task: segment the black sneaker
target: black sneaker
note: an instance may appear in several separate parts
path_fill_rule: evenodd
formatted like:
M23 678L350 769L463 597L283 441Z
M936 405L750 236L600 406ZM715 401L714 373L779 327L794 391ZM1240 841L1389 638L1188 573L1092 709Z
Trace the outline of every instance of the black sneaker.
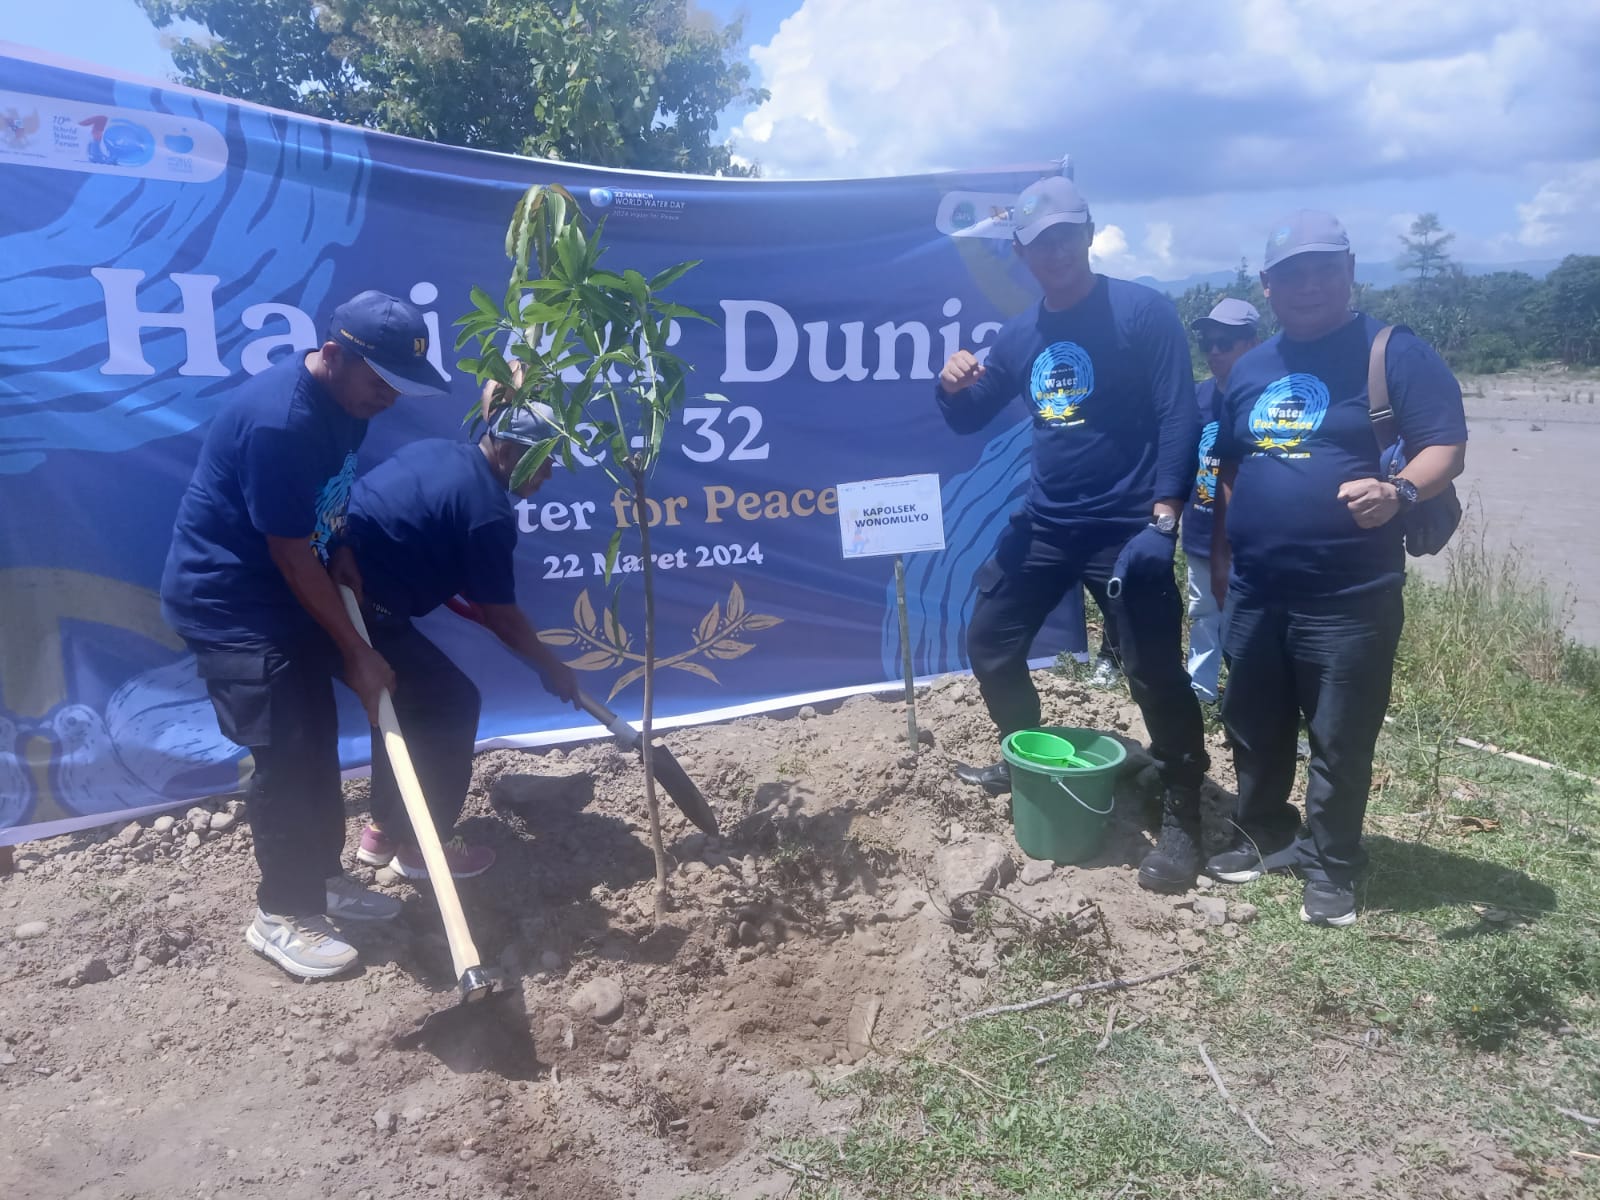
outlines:
M1357 920L1355 889L1353 885L1341 884L1323 881L1308 881L1305 886L1301 915L1302 922L1326 926L1341 927L1353 924Z
M1294 842L1297 831L1289 830L1243 831L1236 828L1229 848L1211 857L1205 864L1205 873L1221 882L1240 884L1253 881L1270 872L1288 870L1289 864L1282 860L1284 853Z

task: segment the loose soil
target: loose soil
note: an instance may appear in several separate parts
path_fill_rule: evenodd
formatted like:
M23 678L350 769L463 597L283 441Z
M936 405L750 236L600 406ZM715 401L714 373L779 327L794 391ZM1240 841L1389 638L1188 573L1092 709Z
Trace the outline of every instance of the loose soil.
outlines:
M453 973L430 892L380 873L377 885L405 901L396 923L348 929L364 958L359 974L303 985L247 950L241 932L253 908L254 859L238 800L222 801L173 818L22 847L16 875L0 881L0 1195L22 1198L253 1197L559 1197L570 1200L783 1196L794 1179L767 1158L780 1139L841 1132L860 1109L859 1094L826 1085L912 1044L933 1026L991 1001L996 969L1011 944L1053 913L1071 920L1090 977L1142 974L1201 956L1241 930L1233 919L1207 924L1194 899L1152 896L1134 882L1159 798L1153 766L1135 752L1118 786L1118 819L1104 854L1087 866L1054 868L1024 859L1011 837L1005 805L951 779L951 765L993 756L992 730L971 679L948 679L923 690L918 711L934 742L912 756L901 705L872 697L665 735L685 768L719 808L724 838L710 841L666 807L673 910L657 928L640 765L606 741L541 752L494 751L478 757L462 832L497 849L495 870L460 886L482 954L521 984L526 1013L445 1045L395 1046L422 1014L454 1004ZM1128 699L1041 672L1046 720L1143 735ZM1124 1010L1193 1014L1190 977L1183 974L1120 996ZM954 877L987 860L1003 899L978 921ZM606 1025L568 1003L597 978L616 984L623 1011ZM1343 1149L1307 1152L1332 1190L1353 1195ZM366 781L345 787L351 849L365 813ZM1226 787L1228 755L1213 741L1214 776Z

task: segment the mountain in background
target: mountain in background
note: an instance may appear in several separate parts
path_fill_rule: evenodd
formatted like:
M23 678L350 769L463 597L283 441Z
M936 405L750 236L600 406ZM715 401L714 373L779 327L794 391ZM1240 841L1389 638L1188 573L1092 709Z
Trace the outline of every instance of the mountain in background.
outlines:
M1231 284L1235 277L1235 271L1225 270L1191 275L1181 280L1163 281L1147 276L1138 277L1137 282L1175 296L1193 287L1206 284L1219 289ZM1485 275L1500 272L1519 271L1541 279L1561 263L1558 259L1501 263L1462 263L1462 268L1467 275ZM1356 273L1358 282L1380 288L1388 288L1407 280L1406 272L1396 263L1388 262L1368 263L1358 260Z

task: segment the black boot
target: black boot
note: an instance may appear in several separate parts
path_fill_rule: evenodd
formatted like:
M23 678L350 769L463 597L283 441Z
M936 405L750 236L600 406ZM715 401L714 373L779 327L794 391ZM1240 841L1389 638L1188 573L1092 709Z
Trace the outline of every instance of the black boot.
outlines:
M1173 894L1186 892L1194 886L1200 865L1200 807L1198 791L1168 790L1164 801L1162 823L1156 847L1146 855L1139 867L1139 884L1148 890Z
M954 775L963 782L980 786L989 794L997 796L1011 791L1011 781L1008 765L1002 760L987 767L979 768L963 764L956 767Z

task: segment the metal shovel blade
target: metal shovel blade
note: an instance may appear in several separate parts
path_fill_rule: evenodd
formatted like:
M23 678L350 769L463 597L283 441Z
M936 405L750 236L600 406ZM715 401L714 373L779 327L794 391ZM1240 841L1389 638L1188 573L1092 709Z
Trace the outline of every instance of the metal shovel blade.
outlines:
M509 985L499 973L472 967L458 984L459 998L457 1004L427 1012L414 1026L391 1037L391 1044L400 1049L424 1049L455 1073L489 1072L508 1079L526 1080L536 1077L538 1067L528 1014L520 987Z
M706 799L667 747L658 743L653 747L652 764L656 780L677 806L700 830L713 837L720 836L716 816Z

